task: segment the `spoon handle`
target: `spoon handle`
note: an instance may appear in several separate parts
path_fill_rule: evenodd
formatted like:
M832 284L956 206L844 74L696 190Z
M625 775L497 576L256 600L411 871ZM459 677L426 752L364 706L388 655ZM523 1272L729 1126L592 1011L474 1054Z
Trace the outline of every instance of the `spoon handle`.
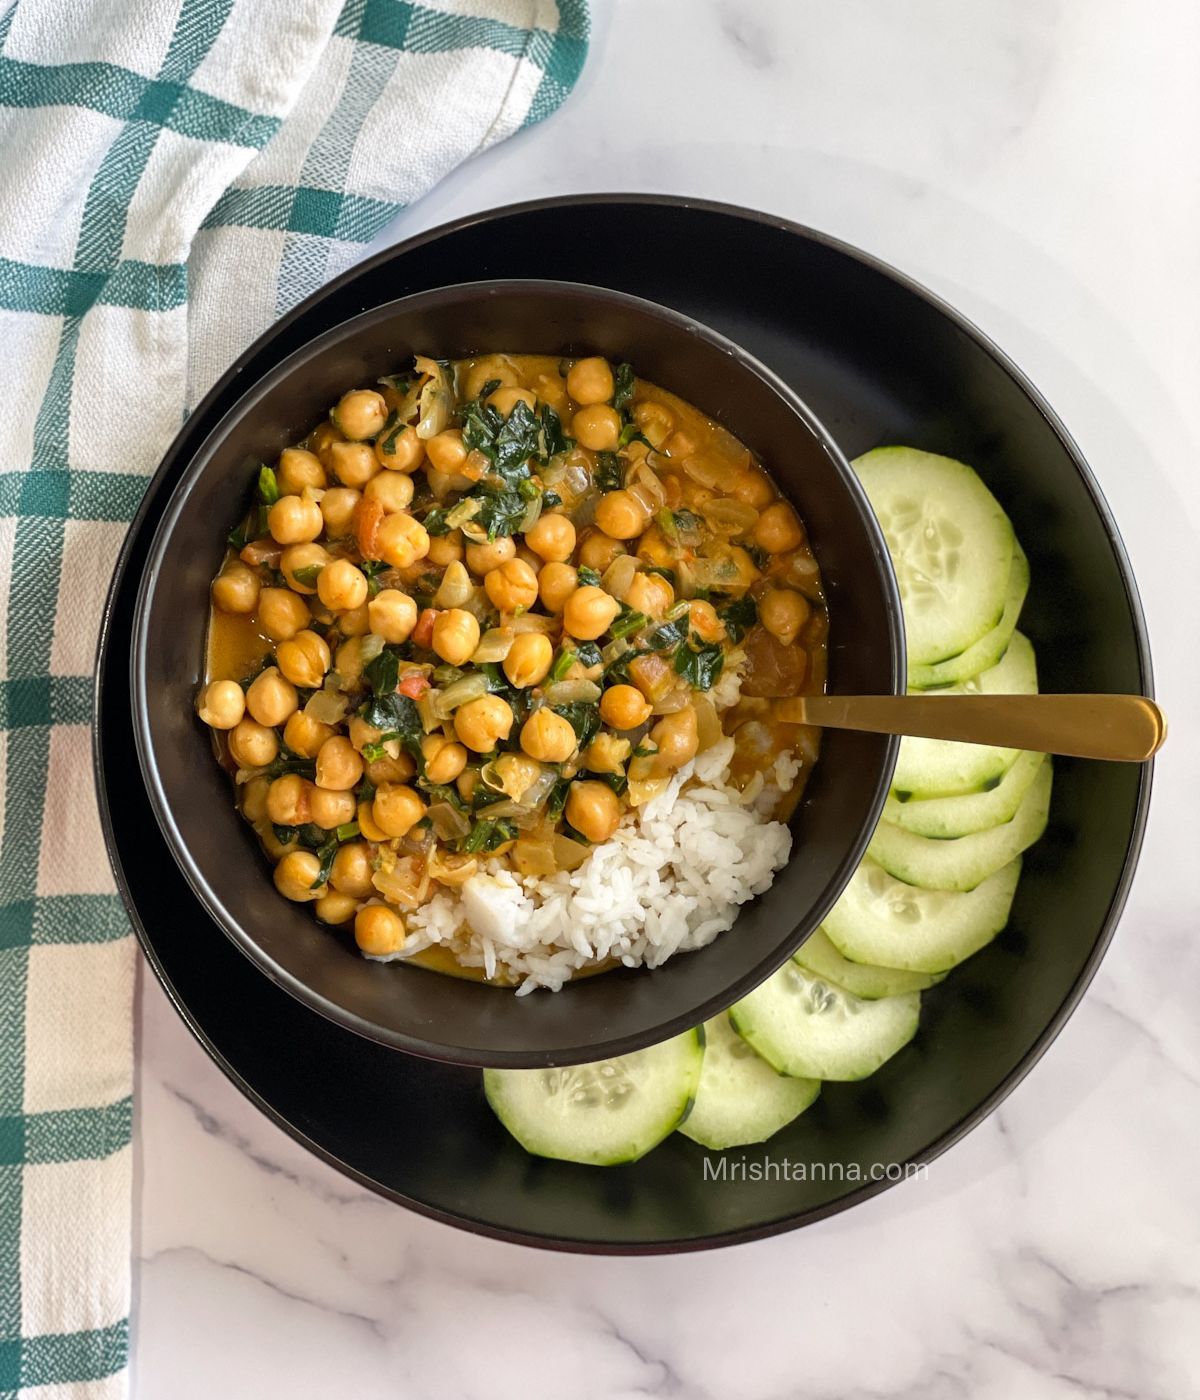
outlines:
M1139 762L1151 758L1166 736L1166 719L1155 703L1142 696L1102 694L1029 695L805 696L776 701L774 711L776 719L824 727L949 740L1116 761Z

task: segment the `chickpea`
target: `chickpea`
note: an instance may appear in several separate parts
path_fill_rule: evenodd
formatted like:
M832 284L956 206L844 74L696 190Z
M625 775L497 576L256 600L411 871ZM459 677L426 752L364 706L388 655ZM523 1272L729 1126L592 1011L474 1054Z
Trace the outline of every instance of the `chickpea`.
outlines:
M411 476L396 472L382 472L369 480L363 488L363 498L377 500L387 514L404 511L412 501L414 493L414 485Z
M513 721L513 712L505 700L495 694L486 694L468 702L455 712L454 725L456 736L467 748L478 753L488 753L495 747L496 743L509 737Z
M359 909L355 917L354 930L356 944L363 953L372 957L385 957L400 950L405 940L405 926L402 917L396 910L385 904L369 904Z
M333 559L322 571L317 580L317 592L321 602L332 611L350 610L361 606L368 600L368 582L362 571L347 559Z
M398 644L407 640L416 624L418 614L415 601L402 591L392 588L382 590L368 602L367 607L371 632L389 643Z
M490 395L486 402L505 417L510 415L518 402L524 402L531 411L536 408L536 396L528 389L510 386L501 386Z
M511 537L500 537L486 544L468 543L466 547L466 562L469 569L477 576L484 577L492 570L516 557L516 545Z
M283 676L298 688L311 689L321 686L330 665L330 650L327 644L316 632L305 630L296 634L295 638L279 644L276 654L278 667Z
M529 549L526 543L523 541L517 544L515 558L529 566L533 571L535 575L539 572L544 562L542 558Z
M246 708L257 722L270 728L282 725L297 708L298 699L294 685L284 678L275 666L267 668L256 677L247 690L245 698Z
M240 786L240 807L243 818L252 823L258 823L266 818L266 800L271 780L264 775L259 775Z
M677 562L671 549L657 525L651 525L643 534L637 544L636 555L648 564L658 567L674 569Z
M260 578L256 572L240 560L231 560L212 583L211 594L214 606L223 612L240 615L252 614L258 604L261 587Z
M572 418L572 433L582 447L595 451L613 451L618 447L621 428L621 419L616 409L606 404L594 404L579 409Z
M558 513L548 513L540 516L525 536L525 544L540 560L551 562L563 562L569 560L574 551L576 543L576 531L574 525L565 515Z
M319 504L323 519L326 535L331 538L343 538L354 530L355 517L361 494L358 490L345 487L334 487L325 491Z
M388 415L387 405L382 395L375 390L351 390L342 397L330 415L334 425L348 440L359 441L374 437L381 431Z
M758 600L759 619L766 630L785 645L793 643L810 615L810 605L802 595L790 589L770 589Z
M316 581L309 583L301 582L297 575L300 570L323 570L329 562L330 556L323 546L314 542L292 545L282 552L279 567L293 592L309 595L316 594Z
M697 714L690 704L682 709L664 717L650 730L650 738L657 745L659 765L668 769L677 769L683 766L696 755L699 740Z
M478 621L471 613L459 608L451 608L438 614L433 625L432 646L437 655L451 665L460 666L468 661L478 646L481 634Z
M543 605L549 613L556 614L561 613L567 600L578 586L578 571L568 563L550 562L543 566L538 575L539 596Z
M426 809L425 803L414 789L403 784L385 783L377 789L372 806L372 817L377 826L390 838L402 838L423 818Z
M575 362L567 372L566 385L569 396L579 405L586 406L606 403L613 398L615 390L614 375L608 362L603 357L588 357Z
M774 487L764 472L755 466L748 466L736 474L729 488L730 495L735 499L760 511L770 504L775 498Z
M366 442L337 441L330 444L323 453L323 458L330 471L344 486L361 489L381 471L381 466L372 449Z
M285 774L272 781L268 790L266 805L267 814L272 823L285 826L301 826L310 819L313 784L297 774Z
M386 833L376 825L372 813L372 802L362 801L358 805L357 818L362 836L373 842L383 842L389 839Z
M568 409L566 383L563 376L556 372L540 372L534 376L533 386L538 400L549 404L562 417Z
M440 734L430 734L421 739L421 748L425 763L425 775L428 781L437 785L446 785L457 780L465 768L468 756L466 748Z
M657 573L637 573L626 591L626 600L629 606L652 618L661 618L673 604L675 600L674 590L669 580Z
M345 681L352 683L361 677L365 664L362 652L361 637L351 637L344 641L338 648L334 658L334 667Z
M546 763L558 763L566 761L575 751L577 744L575 730L564 717L547 708L543 708L534 712L521 728L520 744L523 751L530 757Z
M322 463L314 452L301 448L291 447L283 450L279 458L276 470L277 484L282 495L294 494L300 495L306 487L322 490L326 485L326 474Z
M308 625L311 618L309 609L303 598L289 589L272 587L261 589L258 605L258 623L267 636L276 641L288 640Z
M545 679L551 668L553 660L553 645L544 633L521 633L514 638L512 646L502 665L505 676L513 686L521 689L535 686Z
M796 548L804 541L804 533L793 509L787 502L779 500L762 511L754 530L754 541L763 549L772 554L780 554Z
M571 784L565 808L567 820L572 827L591 842L596 843L608 840L619 825L622 810L617 796L607 784L593 781L580 781Z
M704 600L693 600L689 605L689 619L690 627L704 642L713 642L723 639L726 634L726 630L711 603Z
M318 425L309 436L307 444L309 450L315 453L324 461L325 455L332 444L344 440L337 428L328 420Z
M601 636L608 628L620 611L620 604L600 587L589 585L575 590L566 601L563 612L564 628L570 635L581 640L593 640Z
M273 861L277 861L290 852L301 849L298 841L294 836L285 842L281 842L276 835L273 826L269 824L259 829L259 837L265 851Z
M579 548L579 565L603 573L618 556L627 552L623 543L615 539L599 529L592 529L584 538Z
M366 764L365 772L368 779L376 786L386 783L405 782L413 777L416 770L414 762L408 754L402 752L395 757L385 754L382 758L375 759Z
M435 469L447 475L453 475L460 472L467 456L467 450L464 444L461 429L447 429L435 435L426 441L425 450L430 462Z
M474 362L466 372L463 382L463 394L468 399L478 397L486 385L493 380L502 385L516 386L520 384L520 378L516 369L505 355L494 354L481 357Z
M343 637L360 637L366 635L370 630L368 606L365 602L355 608L343 610L335 614L338 630Z
M318 786L310 794L310 820L323 829L330 830L354 820L356 811L356 801L352 791L328 789Z
M461 529L455 529L442 536L431 536L428 557L431 563L444 568L453 562L461 562L464 557L464 541Z
M359 906L358 901L350 896L331 891L319 897L314 903L314 911L319 921L329 926L337 926L347 923L355 914Z
M354 749L349 739L344 736L335 734L323 744L317 756L315 776L317 787L342 791L352 789L361 779L363 769L362 756Z
M358 898L365 898L373 891L370 849L365 842L355 841L342 844L335 855L331 866L330 885L340 893Z
M602 495L596 505L595 522L612 539L629 540L641 535L649 522L649 514L640 500L627 490L615 490Z
M659 448L669 435L675 424L674 413L665 405L656 401L644 400L635 405L632 416L638 428L655 448Z
M530 607L536 602L538 595L538 583L536 573L528 564L517 558L513 558L487 573L484 578L484 587L488 597L495 607L502 612L512 612Z
M605 689L600 701L600 714L605 723L615 730L632 730L643 724L650 718L652 705L634 685L618 684Z
M593 772L610 773L620 773L632 750L632 746L629 740L607 733L601 733L594 738L582 755L583 768Z
M467 767L455 782L456 789L464 802L470 803L481 779L480 769L476 767Z
M423 526L412 516L403 511L385 516L377 530L377 545L381 559L394 567L405 568L427 555L429 544L429 537Z
M304 758L315 758L323 745L335 732L332 726L318 721L298 709L288 719L284 728L284 742L291 751Z
M268 529L273 539L283 545L298 544L314 540L321 534L324 524L318 502L298 495L283 495L269 509L267 518Z
M403 474L409 474L416 470L425 457L425 442L417 436L415 426L405 425L398 428L392 428L378 437L375 444L375 454L380 463L389 470Z
M242 719L230 732L229 739L230 754L239 766L247 768L266 767L277 756L279 745L274 729L263 725L248 716Z
M204 689L199 699L198 716L209 727L220 730L232 730L242 721L246 706L245 696L240 685L232 680L211 681Z
M327 891L327 886L321 885L314 888L320 873L320 861L314 852L299 850L285 855L275 867L273 879L276 889L286 898L295 902L311 902Z

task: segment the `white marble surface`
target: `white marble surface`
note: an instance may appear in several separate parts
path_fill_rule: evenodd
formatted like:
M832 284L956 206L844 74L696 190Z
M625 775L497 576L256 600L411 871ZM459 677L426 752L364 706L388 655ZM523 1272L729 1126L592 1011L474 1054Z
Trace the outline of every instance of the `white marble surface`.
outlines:
M1189 0L971 0L595 0L597 39L580 89L559 116L460 172L391 229L385 242L473 209L552 192L627 188L701 194L777 211L842 236L895 263L959 304L1017 358L1057 406L1098 472L1130 546L1150 617L1161 692L1176 728L1160 767L1145 859L1118 938L1085 1002L1044 1060L997 1113L917 1181L799 1234L706 1256L634 1261L559 1257L476 1239L387 1206L309 1157L245 1103L196 1047L151 980L142 978L139 1050L135 1392L140 1400L257 1400L261 1397L447 1400L669 1396L683 1400L979 1399L1180 1398L1200 1393L1200 1195L1196 1169L1200 1066L1194 795L1200 783L1197 739L1200 320L1200 90L1194 80L1200 13Z

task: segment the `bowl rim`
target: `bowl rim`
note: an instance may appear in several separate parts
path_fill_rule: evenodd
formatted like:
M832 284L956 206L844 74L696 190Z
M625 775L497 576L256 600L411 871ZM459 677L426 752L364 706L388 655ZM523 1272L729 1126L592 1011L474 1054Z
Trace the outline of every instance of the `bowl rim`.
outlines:
M869 539L886 618L891 694L905 693L906 660L899 588L883 533L865 492L834 437L800 395L777 374L733 340L686 313L616 289L557 279L505 278L454 283L411 293L354 314L303 344L243 389L191 453L166 503L150 541L137 592L129 663L133 727L140 770L159 829L191 890L207 914L258 970L303 1004L342 1027L404 1053L470 1067L533 1068L611 1058L657 1044L720 1012L780 968L808 935L794 936L803 921L814 930L850 879L866 851L887 799L900 741L896 735L884 738L863 822L838 859L823 896L749 969L695 1006L656 1023L653 1027L558 1051L462 1048L447 1040L384 1026L327 996L272 958L218 895L179 829L153 755L146 670L146 636L169 537L187 508L200 473L234 424L253 411L254 404L322 351L350 340L365 326L388 321L417 305L524 292L568 298L583 296L634 311L708 343L758 379L787 406L828 457ZM174 454L178 438L163 460ZM643 965L635 974L653 971Z
M466 1214L452 1213L389 1189L312 1138L254 1088L202 1026L171 979L143 923L118 850L105 770L101 696L114 618L141 530L153 508L159 485L187 444L189 431L186 423L169 445L130 522L107 591L101 615L93 677L92 763L98 789L102 830L115 880L144 955L184 1024L226 1077L279 1128L328 1164L376 1194L434 1221L481 1236L528 1248L608 1256L650 1256L727 1248L782 1234L848 1210L896 1184L889 1179L866 1182L826 1206L703 1237L626 1244L573 1240L504 1228ZM946 300L894 266L844 240L783 216L720 201L682 195L616 191L545 197L473 212L435 225L377 251L316 290L261 333L208 390L192 414L194 419L225 394L244 364L320 301L352 283L362 272L469 227L510 217L574 206L626 204L673 212L690 209L776 230L824 248L890 280L938 312L975 343L1013 380L1045 420L1081 479L1109 539L1130 610L1144 695L1155 695L1148 632L1130 562L1106 499L1073 436L1033 382L992 338ZM1038 1064L1084 995L1113 937L1133 880L1147 825L1154 761L1142 767L1137 803L1119 879L1093 947L1062 1002L1026 1052L983 1100L910 1159L916 1166L933 1162L987 1117Z

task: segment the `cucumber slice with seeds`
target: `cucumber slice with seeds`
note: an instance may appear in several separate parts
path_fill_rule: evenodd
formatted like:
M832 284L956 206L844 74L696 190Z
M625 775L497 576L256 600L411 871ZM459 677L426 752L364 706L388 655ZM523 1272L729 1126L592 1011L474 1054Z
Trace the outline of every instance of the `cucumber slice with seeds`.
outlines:
M857 998L789 962L729 1010L734 1028L760 1056L782 1073L799 1077L844 1081L865 1079L912 1039L918 1025L920 998L918 991L874 1001Z
M937 840L913 834L889 823L881 821L867 850L871 858L897 879L920 888L968 892L1009 863L1040 838L1047 824L1053 772L1049 762L1044 762L1010 822L986 831L947 840Z
M1017 624L1029 588L1030 576L1028 561L1019 545L1015 543L1013 560L1003 614L998 624L970 647L955 657L930 665L909 665L908 682L910 690L940 687L964 681L994 666L1005 653Z
M843 956L854 961L926 973L942 973L950 970L990 942L1007 924L1022 865L1019 857L968 893L922 890L893 878L870 858L862 862L823 925L831 941Z
M928 665L959 655L997 625L1002 617L1014 553L1014 535L1008 518L975 471L959 461L905 447L882 447L866 454L852 463L883 529L897 576L905 620L909 664Z
M995 788L981 792L947 797L901 801L893 794L887 800L883 814L885 820L915 834L936 839L948 839L984 831L1011 820L1047 757L1041 753L1021 752Z
M809 1107L821 1091L819 1080L781 1076L735 1032L726 1013L704 1023L706 1042L699 1084L693 1108L678 1131L703 1146L717 1151L765 1141Z
M646 1049L609 1060L566 1067L534 1070L485 1069L483 1077L487 1100L501 1122L526 1151L536 1155L590 1165L612 1165L635 1161L658 1144L683 1121L692 1105L699 1082L704 1046L703 1030L696 1029Z
M997 785L1015 762L1020 751L1015 749L907 737L902 740L892 783L893 793L921 798L950 796L987 790ZM1037 674L1033 648L1023 634L1016 632L1005 655L997 665L977 676L940 692L944 694L1031 694L1037 692Z
M939 980L938 976L852 961L843 955L824 931L818 928L792 956L796 964L811 975L832 983L843 990L866 1000L874 1000L926 989Z

